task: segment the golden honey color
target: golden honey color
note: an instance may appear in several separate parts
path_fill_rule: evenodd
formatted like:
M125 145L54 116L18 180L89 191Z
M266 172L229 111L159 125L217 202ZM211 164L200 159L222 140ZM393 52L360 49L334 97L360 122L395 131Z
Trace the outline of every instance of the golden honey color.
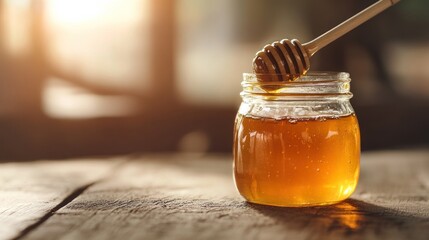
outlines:
M241 195L250 202L269 205L290 207L324 205L341 201L349 197L355 189L358 181L360 160L360 135L357 119L354 114L345 117L296 120L292 119L277 120L268 118L254 118L240 115L236 117L234 140L234 174L236 185Z

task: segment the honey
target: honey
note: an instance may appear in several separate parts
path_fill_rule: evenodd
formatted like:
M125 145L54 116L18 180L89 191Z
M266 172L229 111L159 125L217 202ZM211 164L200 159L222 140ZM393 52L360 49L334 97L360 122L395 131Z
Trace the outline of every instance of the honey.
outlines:
M349 75L314 75L310 75L291 83L287 83L284 88L276 92L261 92L262 86L256 88L252 87L255 80L245 78L242 95L243 101L235 121L234 138L234 175L236 186L239 192L247 201L260 204L291 207L312 206L332 204L348 198L354 191L358 182L360 167L360 135L358 121L349 101L352 95L349 91L350 83Z
M331 119L286 120L262 119L257 119L250 117L237 116L235 154L235 169L234 174L237 187L243 197L252 202L281 206L316 205L334 203L346 199L352 194L357 184L359 173L360 143L359 131L355 115Z

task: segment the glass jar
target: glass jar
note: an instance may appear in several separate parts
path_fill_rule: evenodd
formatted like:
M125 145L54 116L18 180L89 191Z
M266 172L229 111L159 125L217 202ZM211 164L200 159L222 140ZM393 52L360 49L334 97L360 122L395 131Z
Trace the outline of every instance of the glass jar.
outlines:
M257 76L253 74L244 74L243 89L241 95L243 100L236 118L234 132L234 177L237 188L240 193L247 201L260 204L292 207L326 205L341 201L349 197L354 191L358 182L360 166L360 134L357 118L349 101L353 96L350 91L350 75L346 73L320 72L314 72L299 78L295 81L275 82L261 82L256 79L266 79L273 76Z

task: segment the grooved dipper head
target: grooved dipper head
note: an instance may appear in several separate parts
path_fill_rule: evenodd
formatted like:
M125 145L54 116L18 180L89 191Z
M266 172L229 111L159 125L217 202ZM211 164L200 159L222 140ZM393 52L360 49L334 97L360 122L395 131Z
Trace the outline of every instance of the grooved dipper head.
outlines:
M266 82L292 80L302 75L306 74L310 67L309 54L299 41L295 39L291 41L287 39L285 39L278 42L278 41L264 47L263 50L259 51L253 61L253 69L255 74L259 75L258 80Z

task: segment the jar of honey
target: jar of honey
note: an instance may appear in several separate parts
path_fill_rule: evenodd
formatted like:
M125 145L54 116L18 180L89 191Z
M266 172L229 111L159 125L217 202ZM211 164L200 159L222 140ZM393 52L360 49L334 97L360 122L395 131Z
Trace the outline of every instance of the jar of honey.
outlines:
M243 89L241 95L243 100L236 118L234 132L234 177L237 189L246 200L253 203L276 206L293 207L326 205L336 203L349 197L354 191L358 182L360 166L360 134L357 118L349 101L352 97L350 90L350 77L349 73L313 72L301 77L294 81L272 82L257 81L260 79L272 79L272 76L263 76L252 74L244 74Z

